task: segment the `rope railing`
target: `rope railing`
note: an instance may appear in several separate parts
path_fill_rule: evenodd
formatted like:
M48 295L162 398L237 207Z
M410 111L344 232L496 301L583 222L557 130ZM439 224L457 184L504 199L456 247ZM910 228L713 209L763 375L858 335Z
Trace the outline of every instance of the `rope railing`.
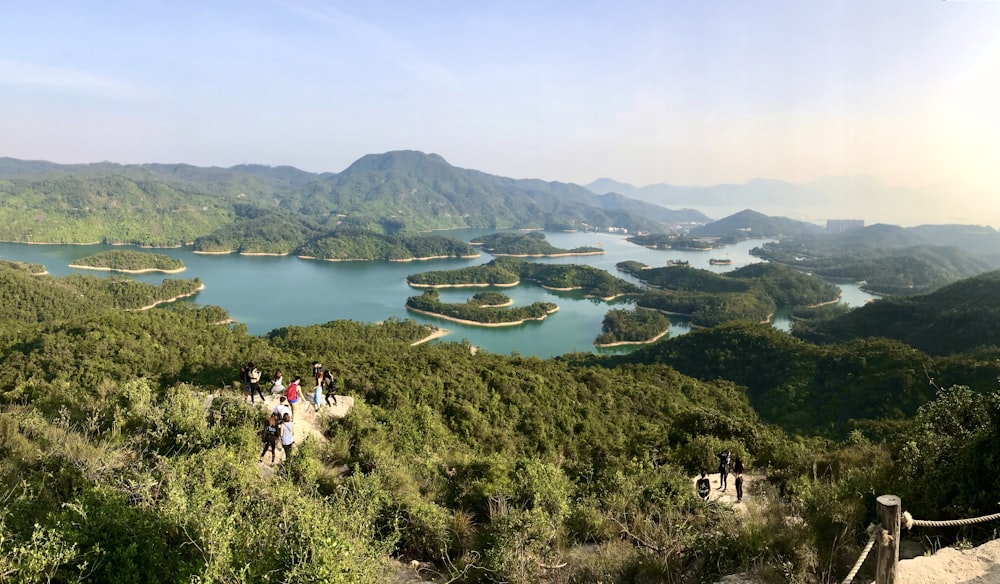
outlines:
M902 513L902 524L909 530L915 527L952 527L970 525L1000 519L1000 513L997 513L980 517L954 520L944 520L940 521L926 520L914 520L909 512Z
M868 528L869 539L856 562L841 584L851 584L854 578L867 558L879 534L882 530L881 527L874 524L871 524Z
M879 523L868 528L869 542L847 577L843 580L843 584L850 584L868 555L876 540L878 541L875 568L875 584L888 584L896 581L899 559L899 548L902 526L909 530L915 527L956 527L975 524L1000 519L1000 513L971 518L941 521L915 520L909 512L901 512L901 501L897 495L883 495L876 498L876 512Z

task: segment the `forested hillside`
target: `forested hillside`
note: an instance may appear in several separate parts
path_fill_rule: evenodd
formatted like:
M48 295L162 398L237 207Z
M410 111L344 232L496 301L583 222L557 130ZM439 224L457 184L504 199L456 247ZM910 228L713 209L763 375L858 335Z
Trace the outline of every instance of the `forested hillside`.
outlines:
M896 226L878 224L833 235L803 235L766 243L750 252L771 262L781 263L825 277L862 282L865 289L879 294L921 294L964 278L968 278L1000 267L1000 235L994 229L960 225L904 228Z
M983 511L1000 497L995 483L972 484L974 463L995 463L996 419L996 358L959 356L932 358L895 342L863 341L821 348L765 327L731 326L687 335L620 358L581 354L546 360L473 351L467 343L413 344L431 331L410 321L289 326L255 338L218 308L182 304L142 311L125 311L82 295L77 280L40 277L0 264L6 314L0 324L0 575L15 582L189 582L194 581L391 582L399 560L455 582L632 582L713 581L723 574L752 570L762 577L832 582L843 577L864 541L877 494L896 492L923 517ZM251 360L265 370L305 375L314 359L327 365L356 405L346 418L323 418L322 438L297 441L291 458L271 472L257 462L264 412L243 402L236 384L238 367ZM696 499L688 478L726 448L741 456L758 479L750 515ZM959 382L980 390L934 393L917 382L926 369L940 387ZM751 404L759 405L764 419L782 423L787 430L761 422ZM943 488L941 478L965 476ZM830 440L854 428L845 442Z
M313 174L288 167L243 165L225 169L163 164L123 165L109 163L70 165L0 159L0 240L60 243L100 242L163 246L197 243L205 251L240 250L258 253L289 253L309 240L328 235L340 224L383 234L461 227L586 229L616 226L632 229L663 230L673 223L706 220L694 210L675 211L615 196L598 196L578 185L506 178L454 167L439 156L410 150L365 156L340 173Z
M931 293L908 297L887 297L831 319L813 320L800 323L793 329L796 335L816 343L843 342L852 338L877 336L895 339L932 354L942 355L968 352L978 348L1000 346L1000 271L994 271L972 278L959 281Z

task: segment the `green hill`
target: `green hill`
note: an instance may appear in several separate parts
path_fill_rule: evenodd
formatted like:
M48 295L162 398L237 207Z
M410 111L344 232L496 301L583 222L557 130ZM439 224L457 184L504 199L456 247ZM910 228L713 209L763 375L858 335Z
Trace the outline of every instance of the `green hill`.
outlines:
M842 342L855 338L884 337L898 340L932 354L940 355L967 352L977 347L1000 346L1000 271L995 271L951 284L931 293L907 297L888 297L871 303L830 320L811 321L798 325L795 330L796 335L808 340L821 343Z
M692 236L701 237L723 237L739 239L758 238L785 237L805 233L821 233L821 228L814 224L782 217L772 217L752 210L748 209L710 223L693 228L690 232Z

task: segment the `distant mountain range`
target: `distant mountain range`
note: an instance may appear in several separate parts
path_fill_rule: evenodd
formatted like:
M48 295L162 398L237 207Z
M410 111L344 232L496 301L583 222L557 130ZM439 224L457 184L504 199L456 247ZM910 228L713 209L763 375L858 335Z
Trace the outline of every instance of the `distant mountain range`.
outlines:
M697 208L714 217L724 216L742 209L751 208L769 214L794 216L812 221L851 218L875 218L900 224L933 222L950 223L955 220L948 216L929 222L927 217L917 218L911 211L928 207L940 194L930 189L913 189L887 186L873 176L826 177L803 185L773 179L754 179L742 184L724 184L709 186L678 186L660 183L640 187L606 178L599 179L585 186L596 194L615 193L654 204Z
M154 245L176 245L221 232L230 240L236 221L259 222L270 220L283 229L299 223L303 231L317 233L343 224L388 233L471 227L493 229L520 228L546 228L554 230L624 228L636 230L665 231L677 225L707 222L705 214L689 209L673 210L617 194L599 195L574 184L502 177L452 166L440 156L413 151L399 151L364 156L341 173L311 173L285 166L242 165L226 168L160 164L124 165L109 163L62 165L49 162L0 159L0 240L69 243L100 241ZM271 237L255 228L258 236ZM235 231L248 232L237 224Z

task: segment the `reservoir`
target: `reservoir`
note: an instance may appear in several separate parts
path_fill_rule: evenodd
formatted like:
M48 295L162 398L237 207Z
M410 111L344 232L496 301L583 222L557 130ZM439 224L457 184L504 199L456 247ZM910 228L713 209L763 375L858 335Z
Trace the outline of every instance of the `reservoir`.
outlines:
M545 358L571 352L628 352L631 346L597 350L592 343L601 330L604 314L613 307L629 307L626 299L608 302L583 297L581 292L556 292L526 282L516 287L497 289L512 298L517 307L540 301L557 303L559 310L543 321L531 321L521 326L489 328L464 325L409 312L403 307L407 297L421 293L404 282L408 275L429 270L448 270L490 262L494 258L483 251L479 258L397 262L332 262L300 259L293 256L202 255L193 253L190 248L144 250L180 259L188 269L176 275L151 274L128 276L146 282L159 284L164 278L200 278L206 287L197 295L184 301L223 307L233 319L245 324L250 334L261 335L282 326L319 324L342 319L376 323L391 318L408 319L450 330L441 341L463 341L492 352ZM666 265L667 260L687 260L692 267L723 273L760 260L748 254L761 240L745 241L708 252L691 252L649 249L627 242L624 235L587 232L546 232L546 238L554 247L566 249L585 246L599 246L607 252L603 255L534 258L533 262L584 264L603 269L616 276L638 283L635 279L616 270L615 263L632 259L656 267ZM109 273L67 267L76 259L109 249L120 249L105 245L40 245L1 243L0 259L44 264L49 273L57 276L76 273L105 276ZM842 302L857 307L872 297L854 284L838 284L843 291ZM440 290L442 302L462 302L485 288ZM468 242L495 230L453 230L442 233ZM685 319L671 317L671 337L691 330ZM779 313L772 324L786 331L791 324L787 317ZM732 259L731 265L709 265L709 258Z

